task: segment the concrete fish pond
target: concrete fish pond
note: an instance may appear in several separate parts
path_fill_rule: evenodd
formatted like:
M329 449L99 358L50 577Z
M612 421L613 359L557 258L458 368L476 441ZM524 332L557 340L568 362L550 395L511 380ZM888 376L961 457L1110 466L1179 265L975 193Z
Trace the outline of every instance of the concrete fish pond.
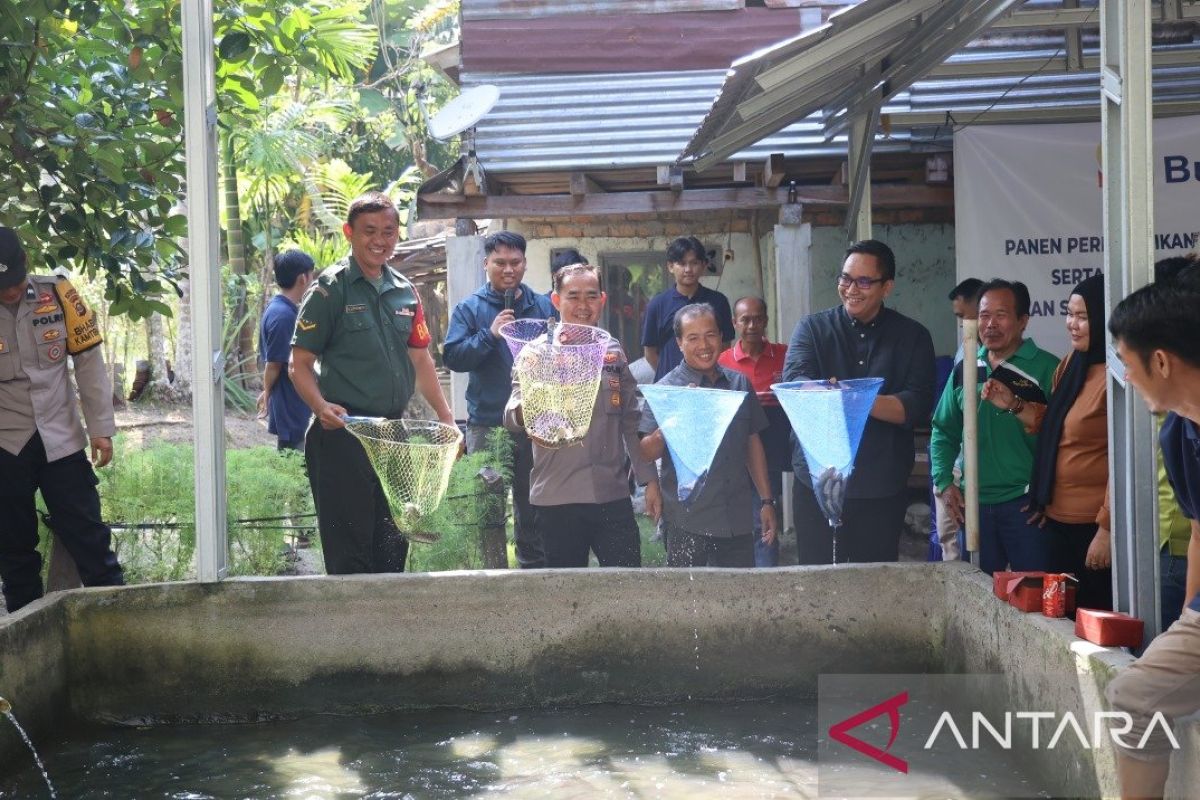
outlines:
M965 565L950 563L743 570L661 570L519 571L267 579L78 590L50 596L0 622L0 693L30 736L60 797L460 797L483 793L515 796L816 797L857 796L1113 796L1116 786L1111 747L1092 737L1089 716L1102 709L1103 687L1131 657L1076 640L1069 622L1020 612L993 597L989 579ZM47 797L50 791L15 726L0 718L0 797ZM1183 797L1200 782L1200 738L1194 725L1180 725L1170 788ZM972 714L985 716L998 735L974 742ZM1012 712L1054 714L1039 732ZM1080 723L1054 739L1058 718Z

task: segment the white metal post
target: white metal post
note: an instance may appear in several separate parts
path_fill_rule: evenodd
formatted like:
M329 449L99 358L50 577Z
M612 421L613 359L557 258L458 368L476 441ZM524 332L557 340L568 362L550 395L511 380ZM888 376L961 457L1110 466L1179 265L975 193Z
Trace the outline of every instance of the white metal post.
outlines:
M192 379L194 431L195 507L197 574L200 582L215 582L226 576L228 559L226 481L224 438L224 361L221 338L222 325L217 196L216 106L214 67L212 0L183 0L181 10L183 57L184 117L189 272L191 293L194 373Z
M1124 296L1153 279L1153 218L1151 46L1151 4L1142 0L1101 0L1101 76L1105 236L1104 261L1107 306L1110 312ZM1124 379L1124 371L1109 342L1108 404L1113 547L1114 608L1144 619L1147 643L1159 629L1157 504L1154 424L1149 412Z
M446 239L447 283L447 308L452 309L460 302L471 296L486 278L484 268L484 237L476 235L457 235ZM456 420L466 420L468 416L466 401L466 390L469 374L451 371L451 407Z

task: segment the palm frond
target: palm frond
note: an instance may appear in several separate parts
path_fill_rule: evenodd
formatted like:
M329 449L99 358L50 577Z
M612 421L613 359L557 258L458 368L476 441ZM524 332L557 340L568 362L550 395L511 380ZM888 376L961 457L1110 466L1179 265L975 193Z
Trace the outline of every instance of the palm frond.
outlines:
M364 69L374 55L377 42L377 29L361 22L358 10L349 5L324 9L310 17L311 28L305 42L316 54L324 66L343 78L353 78L355 72Z

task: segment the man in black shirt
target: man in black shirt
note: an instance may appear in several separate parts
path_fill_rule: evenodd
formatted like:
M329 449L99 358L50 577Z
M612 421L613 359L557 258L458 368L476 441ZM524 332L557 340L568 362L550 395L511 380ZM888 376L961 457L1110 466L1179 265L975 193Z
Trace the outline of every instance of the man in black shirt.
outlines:
M895 257L888 245L872 239L851 244L837 280L842 305L809 315L798 324L790 342L783 375L785 381L843 379L875 377L885 380L868 419L849 479L838 539L838 562L898 561L898 548L907 501L906 485L915 457L914 427L927 424L934 401L935 357L930 333L919 323L883 305L894 287ZM832 562L832 531L814 496L802 450L796 442L793 457L796 479L793 495L799 564L826 564Z

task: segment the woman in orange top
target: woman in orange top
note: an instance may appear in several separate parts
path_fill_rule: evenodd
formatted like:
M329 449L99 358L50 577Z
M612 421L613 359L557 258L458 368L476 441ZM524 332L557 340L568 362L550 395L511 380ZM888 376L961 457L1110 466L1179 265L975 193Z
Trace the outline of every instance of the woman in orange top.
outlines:
M1030 481L1031 511L1042 516L1047 533L1054 538L1054 571L1072 573L1079 579L1077 606L1111 610L1112 596L1110 521L1107 512L1108 464L1107 411L1105 364L1105 313L1102 275L1096 274L1077 285L1069 297L1066 324L1073 350L1060 362L1054 377L1054 388L1039 430L1038 448Z

